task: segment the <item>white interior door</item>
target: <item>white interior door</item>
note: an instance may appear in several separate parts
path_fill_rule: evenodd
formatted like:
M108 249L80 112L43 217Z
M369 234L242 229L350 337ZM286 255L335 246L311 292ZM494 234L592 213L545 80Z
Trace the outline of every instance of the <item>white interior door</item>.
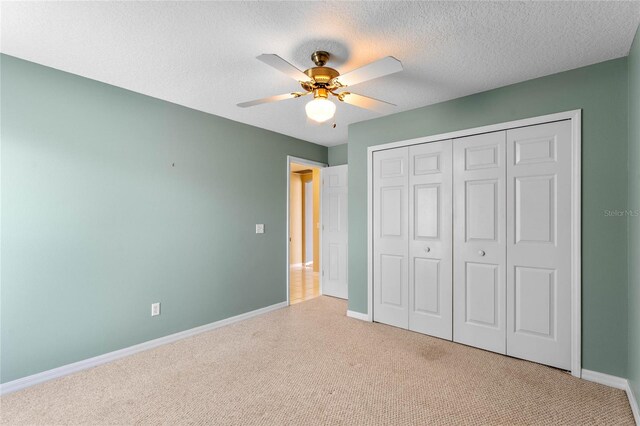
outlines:
M507 354L564 369L571 369L571 141L571 125L569 120L521 128L507 131L507 269Z
M347 196L348 190L348 165L321 168L322 190L322 198L321 202L323 227L322 232L322 294L346 299L348 299L348 272L347 268L348 262L348 200Z
M409 146L409 329L448 340L452 340L452 144L451 140Z
M375 152L373 156L373 200L374 204L373 225L373 246L374 266L373 277L374 287L373 320L403 328L408 328L408 173L408 147Z
M454 191L454 341L501 353L506 353L506 282L506 277L505 166L505 147L506 131L502 131L453 140Z

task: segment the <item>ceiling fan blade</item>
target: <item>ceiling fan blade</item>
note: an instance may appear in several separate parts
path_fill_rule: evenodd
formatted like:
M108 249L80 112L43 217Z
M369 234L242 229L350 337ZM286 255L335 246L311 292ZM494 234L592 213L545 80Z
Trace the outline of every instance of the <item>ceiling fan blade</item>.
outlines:
M396 105L391 103L360 95L347 92L340 93L339 99L346 103L362 108L375 111L382 114L395 112Z
M287 75L293 79L299 81L311 81L311 78L294 66L279 56L274 54L263 54L259 56L258 55L257 59Z
M267 103L296 98L305 95L305 94L298 92L293 92L295 93L290 93L272 96L251 101L236 104L239 107L244 108L262 104Z
M343 86L351 86L377 78L395 73L403 70L402 63L391 55L368 64L342 75L338 76L333 80L338 82Z

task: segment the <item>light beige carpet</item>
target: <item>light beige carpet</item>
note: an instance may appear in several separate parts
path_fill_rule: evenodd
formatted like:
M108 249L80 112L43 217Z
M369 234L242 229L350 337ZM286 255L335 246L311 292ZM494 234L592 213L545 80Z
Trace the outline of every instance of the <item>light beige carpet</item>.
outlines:
M430 424L600 424L633 425L633 418L624 392L578 379L558 370L379 324L368 323L345 317L346 303L336 299L321 297L297 305L203 334L2 397L1 418L3 424L288 424L296 425L317 424Z

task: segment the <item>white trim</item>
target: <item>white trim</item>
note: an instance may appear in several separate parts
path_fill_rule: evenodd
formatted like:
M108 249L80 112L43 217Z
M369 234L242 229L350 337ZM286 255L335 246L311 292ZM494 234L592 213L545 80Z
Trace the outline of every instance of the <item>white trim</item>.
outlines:
M367 270L368 274L367 281L367 300L367 311L368 321L373 322L373 236L373 200L372 196L373 190L373 152L376 151L369 146L367 154L367 183L368 187L367 192L367 247Z
M582 379L604 385L623 390L625 390L627 395L636 424L640 426L640 410L632 388L631 387L629 382L627 379L594 371L583 369L582 372Z
M577 377L581 377L582 370L581 365L581 299L581 221L581 110L577 110L570 112L572 128L572 177L571 200L571 221L572 225L571 234L571 307L572 312L571 325L571 371L573 376Z
M615 388L625 390L628 385L627 379L594 371L583 369L582 372L582 379Z
M535 125L539 124L570 119L572 120L581 115L581 109L569 111L507 122L467 129L441 134L387 143L368 147L370 152L390 149L425 143L458 138L480 134Z
M637 400L633 390L630 385L629 381L627 381L627 386L625 390L627 394L636 425L640 425L640 408Z
M13 392L51 380L65 376L110 362L133 354L151 349L205 332L209 331L259 315L279 309L287 307L287 302L281 302L276 304L241 314L180 332L145 342L125 348L73 363L4 383L0 385L0 396Z
M453 132L372 146L367 148L367 222L368 226L367 241L368 250L367 265L368 320L373 321L373 200L371 195L373 191L373 152L425 143L458 138L474 135L534 125L563 120L571 120L572 126L572 197L571 204L572 226L571 267L572 310L571 339L572 350L571 355L571 372L573 376L580 377L582 371L581 366L581 200L581 116L582 110L569 111L524 119L468 129Z
M348 309L346 314L347 316L348 317L364 321L371 322L369 318L368 314L364 314L359 312L349 310Z
M291 164L292 163L308 165L313 167L324 168L328 166L327 164L289 155L287 155L287 159L286 194L286 221L285 223L286 237L286 300L287 306L290 305L290 254L289 252L290 244L289 240L290 236L289 229L290 219L289 215L290 211L290 186ZM319 210L320 214L320 225L322 229L322 191L319 198L320 202ZM322 251L320 248L319 259L319 269L321 272L322 264ZM322 239L322 232L319 232L319 246L321 249ZM322 284L320 281L320 294L322 294Z

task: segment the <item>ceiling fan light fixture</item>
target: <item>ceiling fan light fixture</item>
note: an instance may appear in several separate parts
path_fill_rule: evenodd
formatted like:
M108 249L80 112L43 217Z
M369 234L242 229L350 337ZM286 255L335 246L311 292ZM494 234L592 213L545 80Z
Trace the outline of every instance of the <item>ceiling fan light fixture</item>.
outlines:
M325 97L316 97L316 98L307 103L305 107L305 110L308 118L312 120L317 122L322 123L330 119L334 116L336 109L336 105Z
M257 59L270 66L280 71L298 82L303 90L302 92L292 92L236 104L240 107L244 108L271 102L297 98L303 96L313 94L314 99L306 104L305 110L308 118L319 123L323 123L334 117L336 110L336 105L328 99L331 95L337 97L339 101L361 108L383 113L392 111L393 104L372 98L345 91L337 91L341 89L401 71L402 67L401 62L390 56L383 58L341 75L339 71L326 65L332 55L325 51L317 51L312 54L311 58L316 66L302 71L277 55L273 54L261 54Z

